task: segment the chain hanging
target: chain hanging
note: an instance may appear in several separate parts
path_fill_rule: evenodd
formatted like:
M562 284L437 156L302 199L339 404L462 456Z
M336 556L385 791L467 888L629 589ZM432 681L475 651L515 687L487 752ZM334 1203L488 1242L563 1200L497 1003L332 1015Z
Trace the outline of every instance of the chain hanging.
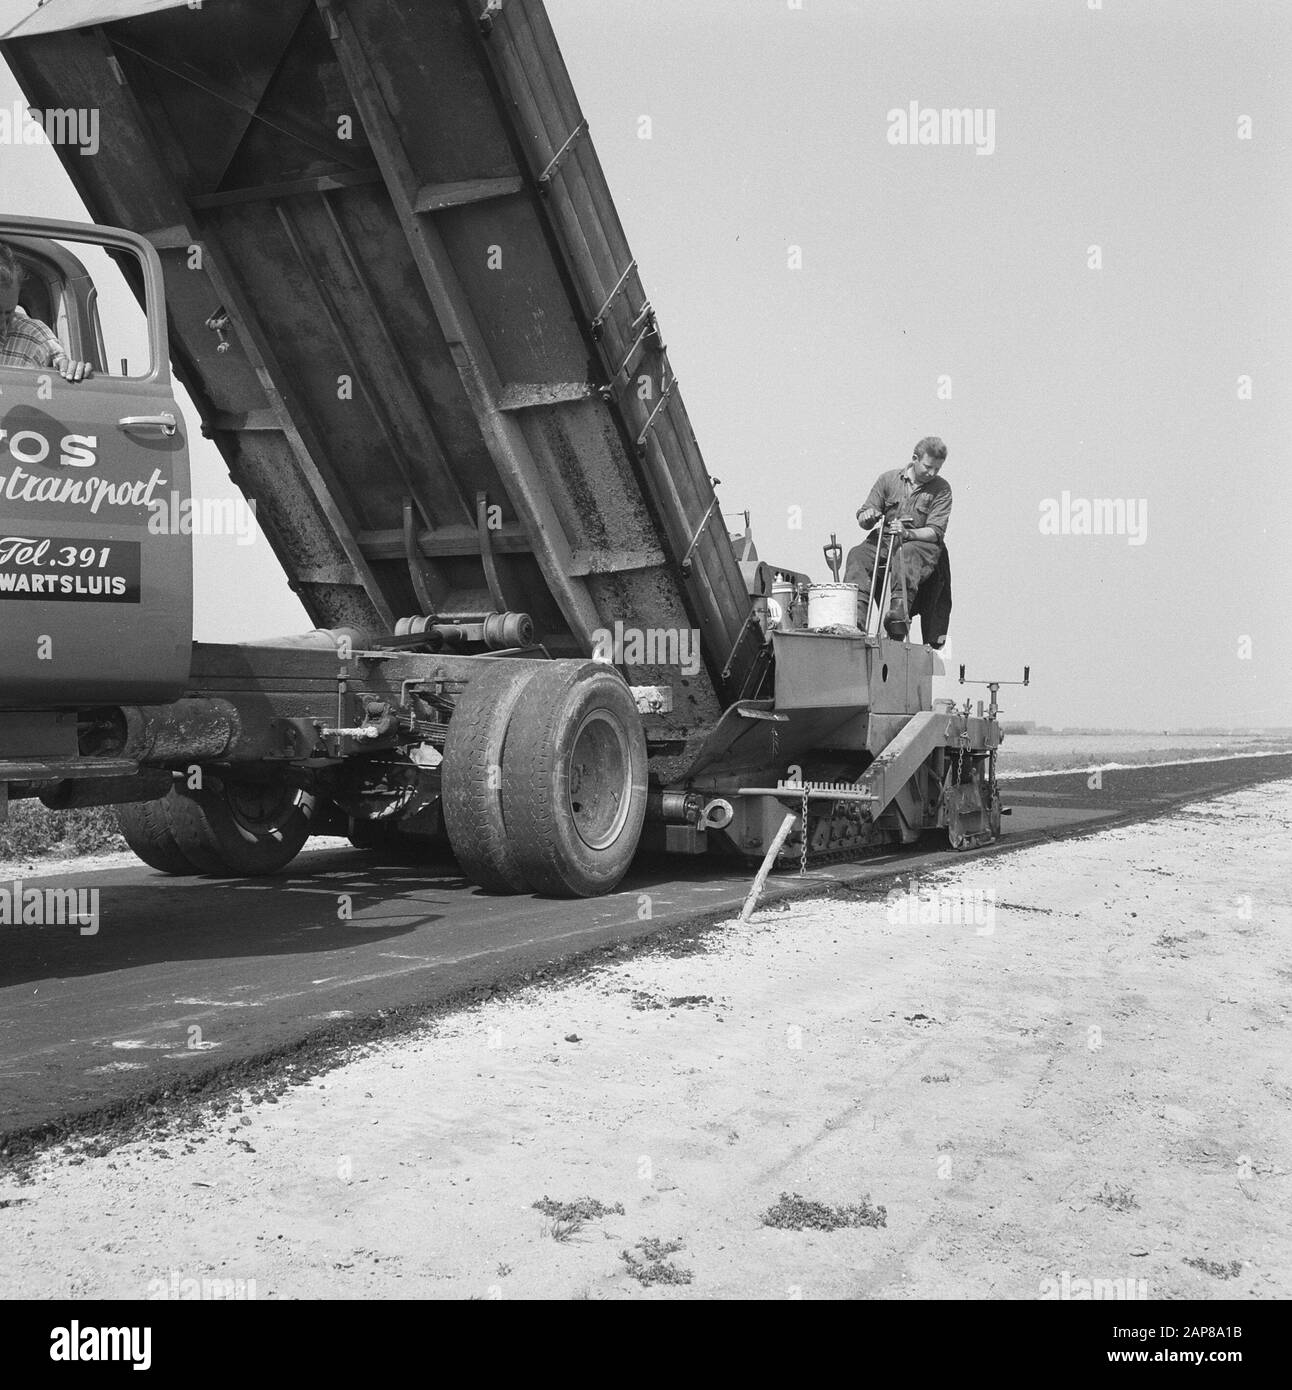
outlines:
M809 790L805 781L802 794L801 823L801 848L799 876L804 877L807 873L808 849L808 820Z

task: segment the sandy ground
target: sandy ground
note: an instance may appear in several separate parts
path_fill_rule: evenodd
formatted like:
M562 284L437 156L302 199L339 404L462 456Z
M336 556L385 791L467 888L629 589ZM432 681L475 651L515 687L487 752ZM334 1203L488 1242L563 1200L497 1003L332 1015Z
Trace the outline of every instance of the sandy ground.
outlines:
M319 1079L207 1113L200 1126L91 1157L57 1153L0 1186L2 1296L511 1297L1024 1298L1081 1293L1084 1279L1151 1298L1292 1296L1289 1184L1292 1096L1288 1046L1292 947L1292 781L1189 806L1155 822L965 865L918 886L916 898L799 903L705 935L688 953L631 956L573 980L530 987L447 1017L414 1038L373 1049ZM858 1212L872 1224L796 1231L763 1224L782 1193ZM541 1199L594 1199L612 1210L569 1227L534 1208Z

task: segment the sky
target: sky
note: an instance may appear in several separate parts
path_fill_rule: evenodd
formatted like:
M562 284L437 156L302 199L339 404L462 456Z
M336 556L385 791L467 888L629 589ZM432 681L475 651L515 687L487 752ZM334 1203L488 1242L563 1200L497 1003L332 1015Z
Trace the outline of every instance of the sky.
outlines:
M921 0L548 0L549 13L665 338L700 446L734 529L749 508L761 557L829 579L821 550L833 531L846 547L861 539L854 516L879 471L904 465L917 438L941 435L955 501L947 538L954 580L953 649L972 679L1033 677L1029 689L1002 692L1005 717L1049 724L1148 728L1291 725L1292 549L1281 524L1292 515L1287 433L1292 417L1292 99L1292 6L1250 0ZM267 546L198 538L197 637L227 642L308 627ZM0 210L80 219L85 216L51 149L0 147ZM902 125L914 102L917 112L976 111L978 144L915 144ZM231 492L219 455L194 438L195 489ZM1084 506L1117 501L1118 534L1080 534ZM21 98L9 74L0 70L0 108Z

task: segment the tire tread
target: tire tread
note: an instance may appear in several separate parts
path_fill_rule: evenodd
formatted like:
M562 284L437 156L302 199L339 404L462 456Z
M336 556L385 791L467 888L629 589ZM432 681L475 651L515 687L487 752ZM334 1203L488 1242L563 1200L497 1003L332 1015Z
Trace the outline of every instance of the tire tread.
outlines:
M539 674L530 666L511 669L493 668L470 680L451 719L445 747L441 796L444 824L463 874L488 893L513 894L530 892L532 886L516 858L512 834L505 819L501 788L489 787L490 767L502 768L506 741L517 704Z
M132 852L147 865L169 875L182 876L197 874L199 870L183 851L169 826L166 814L166 797L153 800L119 805L115 808L119 828Z

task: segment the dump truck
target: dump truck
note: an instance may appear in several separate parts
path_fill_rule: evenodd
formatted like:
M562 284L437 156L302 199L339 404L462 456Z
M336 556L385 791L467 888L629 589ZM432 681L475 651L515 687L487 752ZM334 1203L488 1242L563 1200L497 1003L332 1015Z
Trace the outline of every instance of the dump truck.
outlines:
M937 651L886 635L871 616L843 620L806 575L759 558L750 534L730 534L682 402L661 325L641 280L544 7L538 0L57 0L4 0L0 47L37 118L71 132L93 112L96 149L69 137L53 143L93 223L42 221L25 208L0 216L0 236L24 271L20 305L93 372L79 383L31 366L0 366L0 609L7 658L0 679L0 802L35 796L50 808L116 805L126 840L144 862L167 874L252 875L281 871L313 834L344 834L370 848L446 837L466 877L488 892L594 896L618 885L639 849L816 863L944 831L956 848L986 843L1000 833L997 706L932 700ZM193 642L192 537L173 519L190 498L188 439L174 384L182 383L316 628L278 641ZM98 310L95 259L117 266L147 321L129 359L112 354ZM233 573L220 601L250 608Z

